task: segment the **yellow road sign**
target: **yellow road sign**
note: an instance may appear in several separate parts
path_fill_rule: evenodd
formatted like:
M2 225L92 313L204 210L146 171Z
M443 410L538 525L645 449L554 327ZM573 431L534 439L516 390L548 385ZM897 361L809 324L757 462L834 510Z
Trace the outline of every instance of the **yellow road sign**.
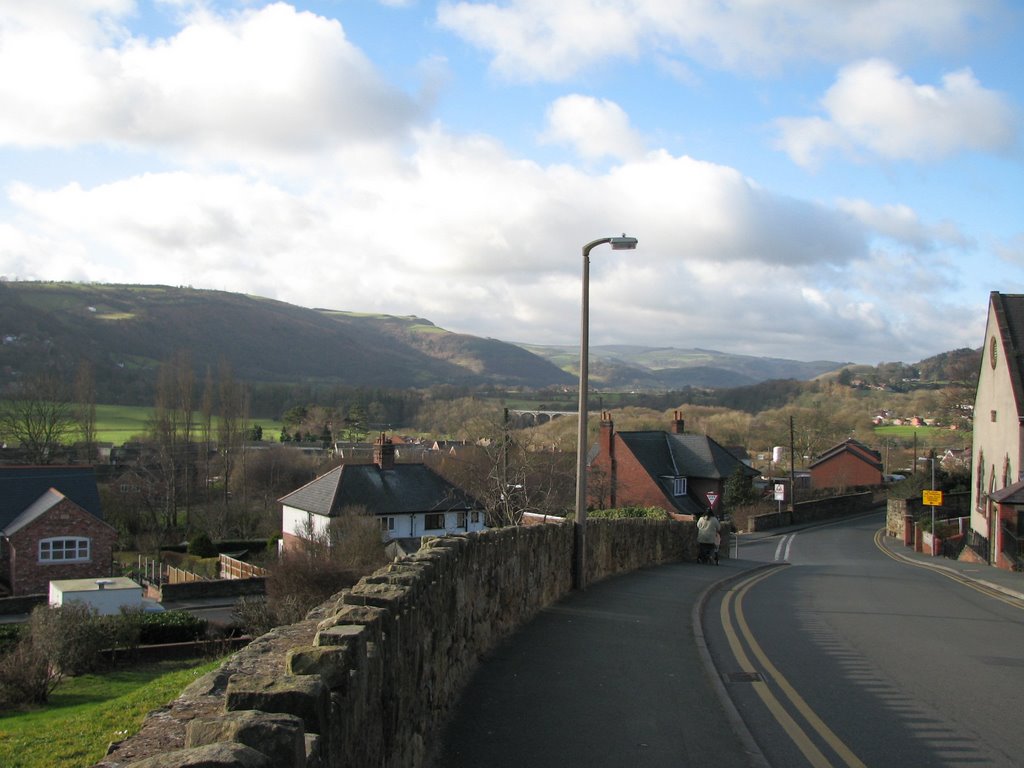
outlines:
M930 506L943 506L943 492L936 490L922 490L922 504Z

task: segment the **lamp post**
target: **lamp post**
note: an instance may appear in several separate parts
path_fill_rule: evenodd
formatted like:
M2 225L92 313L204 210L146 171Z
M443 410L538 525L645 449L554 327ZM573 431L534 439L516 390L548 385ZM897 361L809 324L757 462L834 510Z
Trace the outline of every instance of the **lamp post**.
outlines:
M613 250L631 250L636 248L637 239L624 234L620 237L605 237L587 243L582 250L582 289L579 388L576 495L575 504L576 588L581 590L586 588L586 537L585 533L587 509L586 486L587 428L589 346L589 254L594 247L604 244L610 244Z
M931 503L931 542L930 553L932 557L936 557L936 532L935 505ZM936 489L935 482L935 458L933 457L919 457L917 461L929 461L931 464L931 489L934 493Z

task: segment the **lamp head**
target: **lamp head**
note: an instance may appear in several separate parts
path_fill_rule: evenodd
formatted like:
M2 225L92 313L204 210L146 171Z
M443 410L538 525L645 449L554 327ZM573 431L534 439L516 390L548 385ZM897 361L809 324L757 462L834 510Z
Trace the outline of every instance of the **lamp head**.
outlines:
M637 238L627 236L623 233L622 237L611 237L609 240L612 250L630 250L635 249L638 243Z

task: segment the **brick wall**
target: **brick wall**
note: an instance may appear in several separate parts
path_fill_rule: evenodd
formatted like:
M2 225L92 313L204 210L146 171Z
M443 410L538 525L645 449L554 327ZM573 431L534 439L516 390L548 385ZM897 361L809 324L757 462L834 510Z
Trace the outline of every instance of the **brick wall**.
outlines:
M38 518L14 533L9 539L10 551L9 575L13 596L47 593L49 580L110 577L116 533L114 529L70 500L65 498ZM83 562L39 562L39 544L41 540L55 537L89 538L90 542L90 559Z
M594 482L588 483L588 499L593 506L601 508L614 508L627 506L656 507L674 511L660 487L652 481L648 472L630 452L622 446L621 439L602 423L601 450L591 466L596 470Z
M300 623L272 630L190 687L170 707L148 716L139 734L116 746L96 768L146 767L177 768L199 764L214 751L223 756L223 765L267 765L309 768L344 765L348 768L419 768L429 764L429 750L480 658L543 608L565 596L572 587L574 528L569 522L495 529L430 540L415 554L396 561L317 607ZM595 520L587 524L588 568L592 581L647 565L691 558L696 547L693 523L646 520Z

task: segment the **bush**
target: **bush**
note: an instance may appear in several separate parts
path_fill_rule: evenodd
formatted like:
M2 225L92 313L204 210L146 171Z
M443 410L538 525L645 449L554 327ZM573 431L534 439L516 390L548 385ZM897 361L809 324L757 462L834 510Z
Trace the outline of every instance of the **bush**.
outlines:
M203 532L193 537L188 544L188 554L201 558L215 557L219 554L217 548L207 533Z
M48 660L42 650L33 643L31 637L25 636L12 649L0 657L0 709L9 709L27 704L44 704L61 678L61 674Z
M279 625L276 615L269 605L266 599L262 597L243 597L236 603L233 613L233 618L241 630L252 637L257 637L262 635Z
M16 623L0 624L0 655L13 649L22 638L24 634L24 625Z
M139 640L141 644L148 645L187 642L198 640L204 638L207 628L208 622L183 610L176 610L163 613L144 614L141 624Z
M61 607L41 606L35 608L30 616L28 627L31 644L41 652L58 673L75 675L94 670L100 663L99 652L109 645L107 637L107 625L94 608L83 603L75 602Z
M589 510L586 516L591 519L616 519L643 518L663 520L668 519L668 515L664 509L656 507L644 507L632 506L612 509Z

